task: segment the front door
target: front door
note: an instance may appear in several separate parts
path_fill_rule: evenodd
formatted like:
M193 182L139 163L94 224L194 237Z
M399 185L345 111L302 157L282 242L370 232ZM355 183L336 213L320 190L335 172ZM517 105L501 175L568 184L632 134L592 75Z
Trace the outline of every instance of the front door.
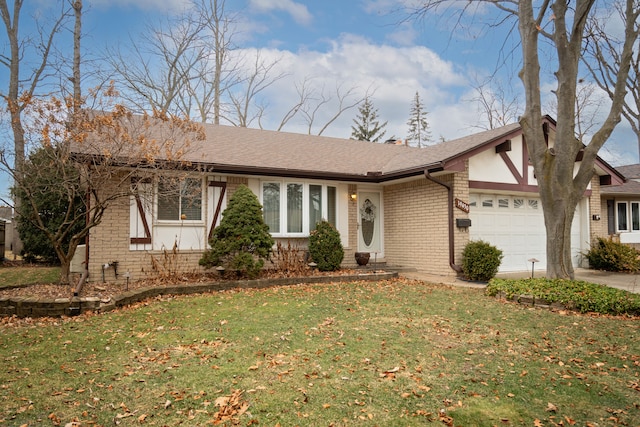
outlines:
M382 215L381 196L379 192L358 192L358 252L370 252L372 260L377 252L378 259L383 256L381 233L382 233Z

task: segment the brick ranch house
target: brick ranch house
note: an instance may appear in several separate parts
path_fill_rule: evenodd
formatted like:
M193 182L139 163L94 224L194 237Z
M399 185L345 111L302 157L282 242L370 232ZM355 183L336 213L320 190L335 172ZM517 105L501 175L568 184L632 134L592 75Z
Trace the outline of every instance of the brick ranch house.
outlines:
M80 250L75 266L88 257L89 280L100 281L106 271L108 281L114 278L109 265L117 261L118 280L127 277L136 280L164 266L189 272L201 270L197 263L206 247L209 233L219 222L229 198L240 184L245 184L256 194L264 208L264 217L276 241L304 246L317 220L327 219L339 230L345 250L345 266L355 265L354 252L365 252L390 266L409 268L440 275L455 275L459 268L463 248L469 240L482 239L500 248L505 253L500 271L524 271L531 268L529 258L538 258L537 268L546 269L544 220L535 178L519 123L489 130L424 148L206 124L204 140L196 142L187 156L190 166L180 174L180 186L192 189L189 197L176 192L167 193L161 177L134 183L140 195L108 208L101 224L90 232L87 251ZM597 220L606 213L600 199L601 184L623 184L624 177L599 158L592 182L578 206L573 226L572 242L575 265L581 262L580 252L586 250L594 236L607 236L607 221ZM550 146L555 142L555 121L546 116L544 122ZM166 170L164 175L173 175L176 171Z

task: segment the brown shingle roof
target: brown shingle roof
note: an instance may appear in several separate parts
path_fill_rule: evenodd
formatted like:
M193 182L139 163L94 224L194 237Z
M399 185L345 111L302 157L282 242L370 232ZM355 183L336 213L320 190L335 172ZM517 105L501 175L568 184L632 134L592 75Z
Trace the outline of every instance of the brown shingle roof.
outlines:
M273 176L305 177L310 178L379 182L422 174L425 169L435 170L477 153L483 146L491 144L496 145L520 133L520 125L516 123L499 128L488 130L423 148L418 148L392 144L383 144L347 139L210 124L203 125L205 139L192 141L180 160L189 162L199 168L213 172ZM160 142L173 135L162 122L157 126L144 127L145 136ZM102 138L96 137L93 145L77 146L75 152L81 154L100 155L104 146L109 146ZM158 149L154 160L169 160L162 157L163 149ZM126 150L122 150L121 158L127 159ZM130 122L134 127L136 122L135 116Z
M519 125L515 124L422 148L417 148L400 145L382 144L345 139L208 124L205 127L206 140L193 143L185 159L197 163L214 166L212 170L256 172L278 174L327 176L361 178L374 175L379 179L394 177L400 174L421 174L426 167L436 165L467 152L519 129Z
M621 166L616 167L617 170L628 179L639 179L640 177L640 164L633 164L629 165Z
M601 187L601 195L630 195L628 196L640 195L640 182L630 180L620 185L609 185Z

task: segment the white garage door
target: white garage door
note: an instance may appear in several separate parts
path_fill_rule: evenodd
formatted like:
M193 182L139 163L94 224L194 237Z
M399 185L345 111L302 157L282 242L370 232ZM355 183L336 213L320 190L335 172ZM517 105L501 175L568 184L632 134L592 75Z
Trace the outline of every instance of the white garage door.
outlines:
M517 271L526 271L531 269L531 264L528 260L534 258L540 261L535 265L536 269L546 269L546 236L542 206L539 198L524 196L510 196L490 194L470 194L470 216L472 223L470 230L470 240L485 240L503 251L503 258L500 268L500 272ZM577 245L573 250L575 259L579 255L580 227L580 215L576 213L572 227L572 246Z

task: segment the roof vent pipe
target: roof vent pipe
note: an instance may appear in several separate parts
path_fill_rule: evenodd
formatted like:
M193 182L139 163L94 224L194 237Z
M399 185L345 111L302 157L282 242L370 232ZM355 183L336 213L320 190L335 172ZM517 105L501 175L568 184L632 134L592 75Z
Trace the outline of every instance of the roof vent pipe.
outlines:
M458 273L462 273L462 268L455 264L454 232L453 209L453 190L452 186L437 179L431 175L428 169L425 169L425 177L429 180L441 186L446 188L448 201L448 217L449 263L451 268Z

